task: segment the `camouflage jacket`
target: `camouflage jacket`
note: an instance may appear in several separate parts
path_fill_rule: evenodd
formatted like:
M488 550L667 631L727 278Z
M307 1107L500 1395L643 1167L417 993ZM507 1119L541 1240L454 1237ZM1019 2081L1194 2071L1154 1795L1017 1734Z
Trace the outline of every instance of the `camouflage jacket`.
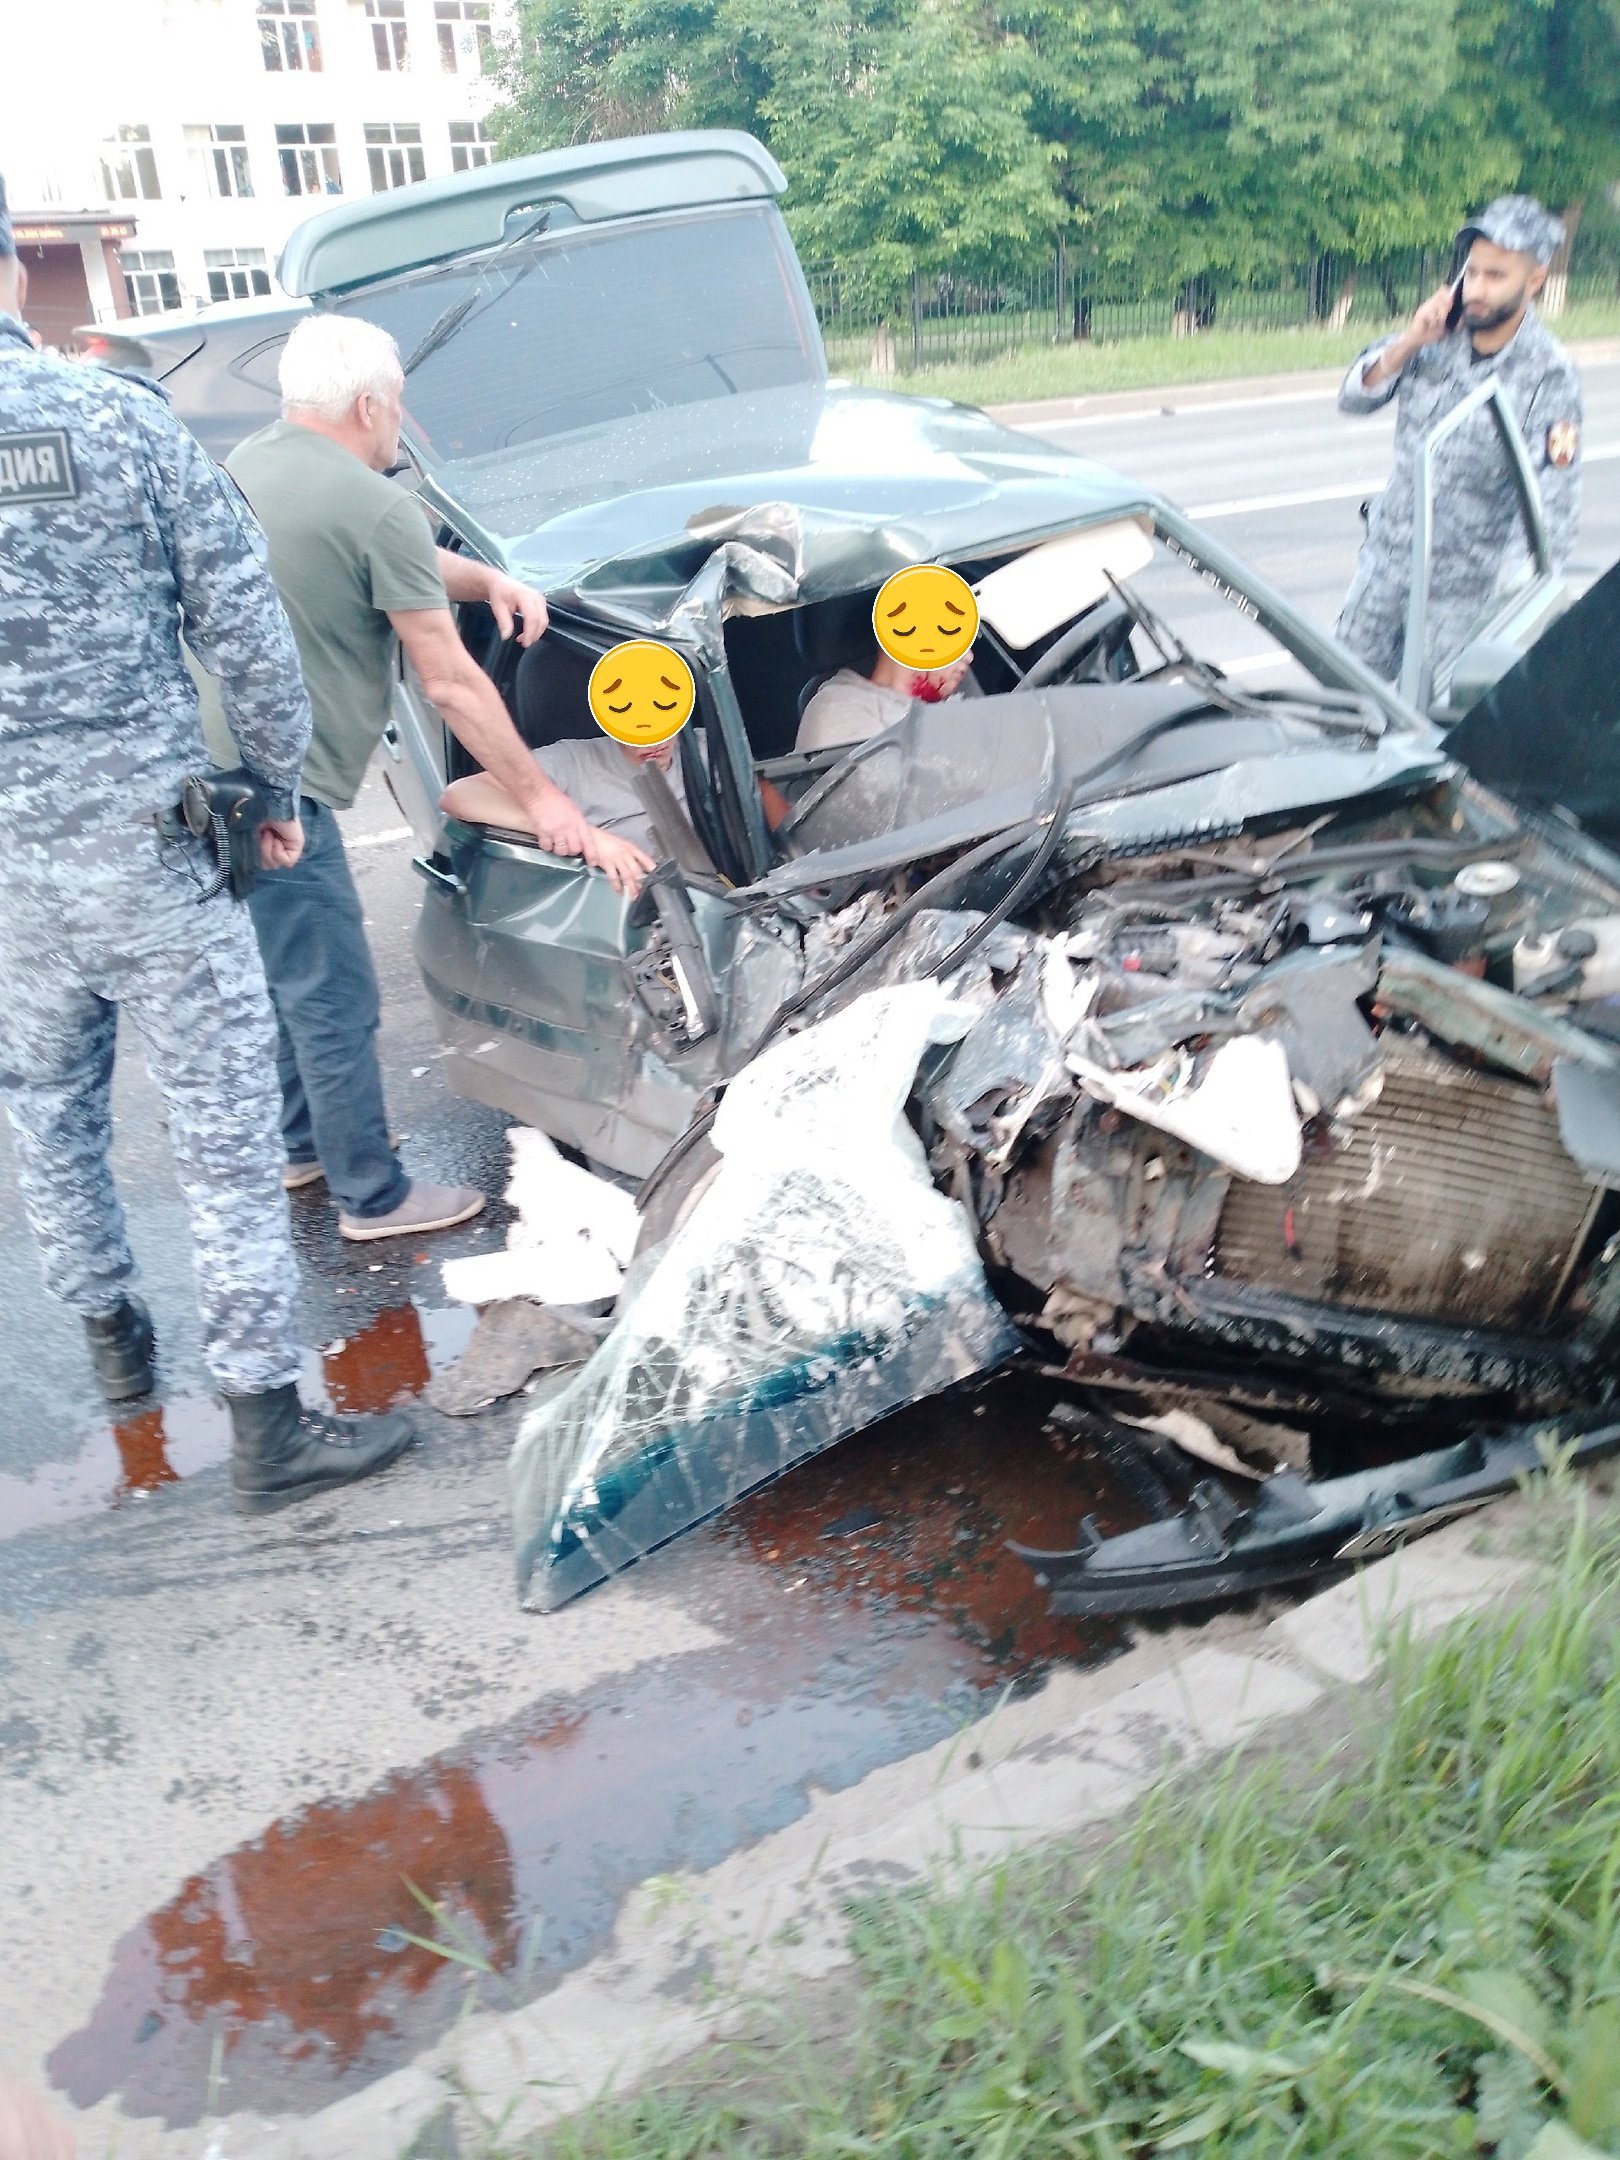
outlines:
M291 817L312 722L292 633L265 566L264 540L244 500L161 399L129 377L35 353L17 319L0 314L0 833L12 846L103 829L176 802L186 775L209 767L193 684L181 656L181 633L222 684L225 706L244 761L264 786L272 816Z
M1366 547L1388 579L1404 594L1409 583L1416 475L1425 437L1474 388L1494 375L1500 379L1526 442L1540 488L1554 566L1561 567L1573 548L1579 512L1581 392L1574 365L1531 307L1511 342L1498 355L1475 356L1466 330L1455 331L1415 354L1397 376L1369 390L1362 385L1363 370L1391 339L1377 341L1354 359L1339 392L1339 409L1350 414L1371 413L1399 395L1394 460L1388 484L1371 509ZM1495 592L1514 584L1528 565L1528 550L1507 455L1490 412L1480 411L1437 454L1431 590L1433 605L1443 615L1483 614Z

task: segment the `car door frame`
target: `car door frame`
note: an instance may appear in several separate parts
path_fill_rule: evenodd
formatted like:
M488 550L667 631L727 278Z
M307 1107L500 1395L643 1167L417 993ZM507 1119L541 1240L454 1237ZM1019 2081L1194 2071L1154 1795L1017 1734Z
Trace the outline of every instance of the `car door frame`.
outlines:
M1502 640L1514 642L1542 619L1555 598L1560 581L1554 567L1545 512L1529 451L1500 376L1494 373L1465 396L1424 438L1415 474L1411 574L1399 692L1417 710L1428 713L1447 692L1457 657L1469 646ZM1482 409L1488 406L1502 441L1529 543L1533 568L1531 578L1493 605L1471 630L1460 651L1441 667L1432 667L1425 652L1433 565L1436 470L1439 450Z

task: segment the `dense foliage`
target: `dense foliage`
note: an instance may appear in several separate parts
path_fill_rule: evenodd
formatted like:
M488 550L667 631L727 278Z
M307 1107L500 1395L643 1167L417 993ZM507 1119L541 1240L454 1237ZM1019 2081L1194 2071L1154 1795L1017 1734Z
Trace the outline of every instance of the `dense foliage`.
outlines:
M1100 260L1147 265L1170 277L1206 269L1250 274L1330 250L1365 258L1395 246L1444 242L1463 210L1496 192L1524 185L1565 209L1620 175L1620 0L1405 0L1395 7L1343 0L918 0L520 0L521 37L508 62L498 133L506 153L677 126L743 126L768 142L792 180L787 212L806 257L860 264L880 276L908 267L1012 273L1048 252L1059 237Z

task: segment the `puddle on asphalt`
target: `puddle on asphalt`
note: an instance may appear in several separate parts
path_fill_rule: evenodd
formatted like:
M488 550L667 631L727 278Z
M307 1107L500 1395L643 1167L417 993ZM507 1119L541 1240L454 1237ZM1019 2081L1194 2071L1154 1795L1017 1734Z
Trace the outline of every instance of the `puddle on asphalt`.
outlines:
M49 1465L29 1477L0 1474L0 1538L143 1500L160 1488L228 1460L231 1437L225 1408L209 1396L166 1399L92 1425L72 1459ZM467 1306L428 1307L411 1302L384 1309L349 1336L307 1355L303 1381L307 1398L343 1415L379 1411L420 1394L432 1374L462 1355L476 1322L476 1312Z
M213 2110L313 2111L401 2065L447 2028L468 2000L499 2008L541 1992L608 1942L622 1896L649 1876L706 1867L801 1815L812 1787L835 1790L958 1729L1010 1684L1032 1684L1052 1661L1097 1662L1123 1641L1116 1627L1050 1620L1031 1576L1002 1549L1006 1536L1066 1543L1083 1511L1114 1531L1141 1515L1085 1439L1041 1429L1055 1389L1017 1375L974 1395L906 1411L805 1465L644 1564L727 1639L547 1703L353 1802L312 1805L217 1862L122 1940L96 2013L50 2057L51 2077L81 2107L117 2092L125 2112L187 2126ZM704 1583L722 1577L725 1605L704 1606ZM410 1943L437 1930L452 1956ZM412 1896L412 1883L439 1911L437 1921Z

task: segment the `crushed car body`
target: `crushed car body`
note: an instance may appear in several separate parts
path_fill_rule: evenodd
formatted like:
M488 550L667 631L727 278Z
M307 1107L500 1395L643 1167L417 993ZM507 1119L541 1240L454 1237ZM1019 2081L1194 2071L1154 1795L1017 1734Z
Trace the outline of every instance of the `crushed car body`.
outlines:
M606 1340L535 1399L512 1462L520 1586L550 1607L885 1411L1033 1355L1087 1413L1145 1433L1170 1418L1223 1453L1202 1491L1127 1555L1085 1536L1070 1554L1030 1556L1061 1598L1158 1602L1208 1558L1267 1551L1264 1567L1203 1567L1200 1596L1296 1572L1515 1474L1558 1433L1603 1433L1620 1301L1620 786L1620 584L1614 571L1565 614L1530 487L1521 564L1464 649L1389 687L1175 507L1113 473L958 405L856 389L831 378L767 153L745 136L693 134L577 147L322 212L295 235L280 276L292 294L386 324L407 358L405 449L442 544L493 560L546 590L552 627L524 652L469 606L460 628L531 747L595 733L584 690L595 661L624 637L662 639L691 665L698 703L678 746L685 805L650 803L661 866L634 904L524 834L446 817L439 796L473 766L406 675L386 773L418 837L424 895L415 948L454 1084L640 1185L643 1235ZM895 570L945 563L974 587L981 624L965 689L854 745L798 750L799 716L820 684L870 653L872 599ZM1485 385L1474 420L1512 444L1513 416ZM789 804L773 830L760 783Z

